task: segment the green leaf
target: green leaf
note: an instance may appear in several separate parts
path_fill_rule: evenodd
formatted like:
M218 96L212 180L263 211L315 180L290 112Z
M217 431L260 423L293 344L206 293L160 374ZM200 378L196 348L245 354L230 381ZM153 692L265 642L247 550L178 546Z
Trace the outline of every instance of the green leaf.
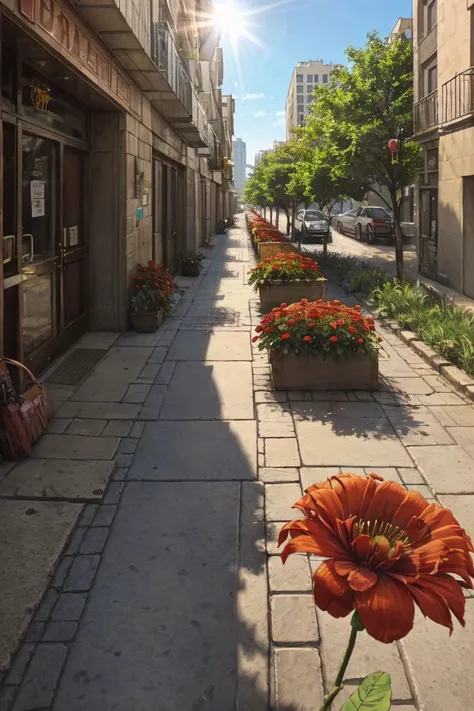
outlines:
M391 704L391 679L390 675L384 672L377 672L368 675L362 682L358 688L344 704L340 711L389 711Z

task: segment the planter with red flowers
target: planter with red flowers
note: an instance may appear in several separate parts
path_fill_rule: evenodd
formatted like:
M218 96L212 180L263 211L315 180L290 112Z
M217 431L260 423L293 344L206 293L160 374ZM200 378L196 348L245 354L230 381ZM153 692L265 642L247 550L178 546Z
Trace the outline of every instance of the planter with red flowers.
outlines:
M288 306L284 303L266 315L257 328L253 341L258 343L259 350L269 350L274 390L378 390L378 346L381 339L376 333L373 319L362 314L359 306L349 307L338 301L310 301L304 299Z
M171 310L172 299L176 286L170 273L165 269L151 260L149 260L146 266L140 264L136 265L130 290L129 307L129 317L131 328L138 333L150 333L156 331L163 321L165 317Z
M259 291L262 313L266 313L279 306L282 302L293 303L305 298L312 300L324 299L326 290L326 279L315 261L295 252L285 253L281 252L274 257L270 257L262 261L250 272L249 283L254 285L255 290Z

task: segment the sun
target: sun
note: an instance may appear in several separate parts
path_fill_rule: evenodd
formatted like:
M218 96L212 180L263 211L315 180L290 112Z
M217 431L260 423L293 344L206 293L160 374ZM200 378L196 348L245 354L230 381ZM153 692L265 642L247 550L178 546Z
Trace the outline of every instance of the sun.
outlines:
M213 23L218 30L225 36L229 38L233 42L248 34L248 22L246 18L247 13L236 5L230 2L225 2L214 5L214 10Z

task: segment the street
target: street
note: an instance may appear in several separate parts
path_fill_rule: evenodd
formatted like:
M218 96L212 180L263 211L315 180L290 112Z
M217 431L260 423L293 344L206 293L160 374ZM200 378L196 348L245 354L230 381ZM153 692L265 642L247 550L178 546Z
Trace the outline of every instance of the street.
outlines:
M328 246L329 251L343 255L356 257L368 265L395 272L395 249L393 245L386 244L382 239L373 245L358 241L351 237L342 235L332 228L333 243ZM414 245L407 241L404 244L404 260L405 268L414 272L417 270L417 257ZM317 252L322 250L322 245L306 242L302 244L303 249L310 252Z

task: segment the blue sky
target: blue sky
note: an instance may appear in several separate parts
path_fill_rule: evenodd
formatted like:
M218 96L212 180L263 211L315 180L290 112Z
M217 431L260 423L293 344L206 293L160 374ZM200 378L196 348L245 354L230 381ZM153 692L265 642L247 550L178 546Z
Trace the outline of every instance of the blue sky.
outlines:
M269 5L272 0L232 0L235 6L248 14L245 21L248 31L258 39L260 47L242 36L234 38L235 51L228 35L222 38L221 44L224 50L224 93L236 94L235 134L247 143L247 162L253 165L255 152L272 146L272 141L285 139L284 111L286 95L293 68L297 62L323 58L325 62L341 63L345 61L344 51L350 45L360 48L365 42L367 32L377 30L384 36L388 35L399 17L411 16L412 0L293 0L254 14L249 13ZM230 0L214 0L214 5Z

